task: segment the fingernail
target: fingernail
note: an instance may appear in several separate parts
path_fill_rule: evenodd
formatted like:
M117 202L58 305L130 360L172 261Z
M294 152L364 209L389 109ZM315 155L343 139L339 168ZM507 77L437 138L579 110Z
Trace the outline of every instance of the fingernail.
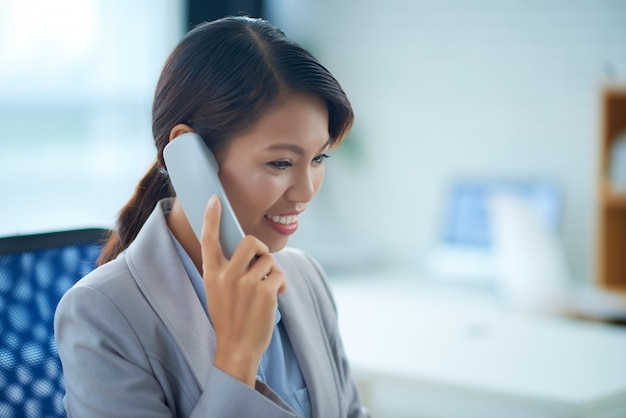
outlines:
M217 204L218 199L216 195L212 195L209 200L207 206L210 207L215 207Z

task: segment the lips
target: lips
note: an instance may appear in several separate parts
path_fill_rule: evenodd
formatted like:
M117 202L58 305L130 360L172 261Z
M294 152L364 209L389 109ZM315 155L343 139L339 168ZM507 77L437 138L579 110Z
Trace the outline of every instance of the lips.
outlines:
M298 212L292 212L292 213L280 215L274 215L266 214L264 217L272 229L282 235L290 235L296 232L298 228Z

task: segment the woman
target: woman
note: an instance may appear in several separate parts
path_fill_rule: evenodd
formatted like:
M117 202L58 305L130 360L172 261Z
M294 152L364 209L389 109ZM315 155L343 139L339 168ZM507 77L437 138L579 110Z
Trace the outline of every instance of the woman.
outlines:
M189 32L168 58L158 83L153 106L153 131L158 157L120 214L116 232L112 234L100 257L101 266L68 291L58 306L55 321L55 336L66 382L65 406L69 417L359 417L368 416L359 399L341 343L332 297L322 270L316 262L302 252L285 248L290 235L296 231L298 217L323 183L325 151L338 145L352 126L353 114L349 101L337 81L312 55L285 37L281 31L264 20L232 16L198 26ZM163 159L163 148L184 132L197 132L214 152L220 165L219 176L246 236L229 261L224 257L219 244L220 201L214 196L207 205L201 242L196 238L174 194Z

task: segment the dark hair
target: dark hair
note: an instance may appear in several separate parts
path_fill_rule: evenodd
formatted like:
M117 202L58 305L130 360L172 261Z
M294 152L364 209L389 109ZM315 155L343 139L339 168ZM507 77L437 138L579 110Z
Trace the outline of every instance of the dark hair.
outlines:
M134 194L119 214L116 231L112 233L99 259L100 265L114 258L132 242L159 200L174 195L163 161L163 149L168 144L170 132L177 124L184 123L193 128L214 152L218 152L235 136L248 128L279 100L290 94L309 93L324 100L328 109L331 146L337 146L352 127L354 115L349 100L337 80L311 53L287 38L281 30L265 20L246 17L227 17L216 21L202 23L190 30L167 59L157 84L152 111L152 130L157 152L157 159L137 187Z

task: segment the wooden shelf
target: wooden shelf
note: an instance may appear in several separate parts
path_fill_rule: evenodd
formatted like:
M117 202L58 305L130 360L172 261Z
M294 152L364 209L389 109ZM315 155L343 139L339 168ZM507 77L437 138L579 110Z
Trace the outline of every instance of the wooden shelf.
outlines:
M605 89L602 95L602 124L600 158L600 169L599 226L598 230L599 236L598 270L599 284L608 289L622 292L626 291L626 193L613 190L607 180L608 176L611 146L621 133L626 131L626 86L614 86Z
M613 190L609 184L605 181L603 186L602 195L602 204L604 209L616 210L621 209L626 209L626 192L618 192Z

